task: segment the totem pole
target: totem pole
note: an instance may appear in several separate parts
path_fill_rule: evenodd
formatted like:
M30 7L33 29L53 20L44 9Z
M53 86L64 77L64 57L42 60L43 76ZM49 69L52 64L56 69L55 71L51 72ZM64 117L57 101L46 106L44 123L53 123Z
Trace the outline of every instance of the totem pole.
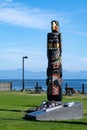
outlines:
M62 55L61 46L61 34L59 30L59 23L55 20L51 22L51 26L52 32L47 34L47 55L48 59L47 76L47 81L46 79L47 87L47 95L48 101L43 101L42 104L34 109L31 109L27 111L29 112L25 114L25 119L34 120L38 120L42 121L49 120L47 121L64 120L77 119L81 119L83 116L83 110L82 103L74 102L68 102L63 104L62 101L62 70L61 53Z
M52 32L47 34L47 55L48 61L47 76L47 82L46 80L47 86L47 95L48 101L61 101L62 99L62 68L61 55L62 51L61 50L61 34L59 30L59 24L58 22L54 20L54 21L51 22L51 28Z

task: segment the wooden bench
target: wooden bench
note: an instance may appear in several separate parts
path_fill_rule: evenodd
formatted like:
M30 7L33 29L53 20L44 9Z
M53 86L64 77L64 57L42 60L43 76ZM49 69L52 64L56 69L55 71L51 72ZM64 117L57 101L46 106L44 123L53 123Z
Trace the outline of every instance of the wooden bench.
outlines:
M76 93L75 89L71 87L66 87L65 89L66 95L72 95Z
M37 81L35 88L35 93L41 93L42 89L42 87L40 86L38 86L38 82Z

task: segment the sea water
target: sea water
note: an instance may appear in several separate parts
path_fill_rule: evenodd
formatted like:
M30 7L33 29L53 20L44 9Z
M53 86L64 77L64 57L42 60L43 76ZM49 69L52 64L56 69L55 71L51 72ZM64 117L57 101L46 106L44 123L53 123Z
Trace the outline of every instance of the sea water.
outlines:
M84 84L85 91L87 94L87 79L63 79L62 85L62 89L63 93L65 90L65 86L67 82L67 87L71 87L74 88L74 89L79 91L82 92L82 84ZM24 88L27 90L34 90L37 83L38 83L38 86L42 87L42 89L46 91L47 89L46 83L46 79L25 79L24 82ZM12 82L12 90L21 90L22 88L22 80L20 79L2 79L4 80L0 80L0 82Z

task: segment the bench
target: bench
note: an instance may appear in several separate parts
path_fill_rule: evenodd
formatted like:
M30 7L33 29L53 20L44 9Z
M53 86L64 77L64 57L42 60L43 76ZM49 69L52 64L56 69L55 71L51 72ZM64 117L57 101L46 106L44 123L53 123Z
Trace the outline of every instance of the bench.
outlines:
M65 89L66 95L72 95L76 93L75 89L71 87L66 87Z
M37 81L35 88L35 93L41 93L42 89L42 87L40 86L38 86L38 82Z

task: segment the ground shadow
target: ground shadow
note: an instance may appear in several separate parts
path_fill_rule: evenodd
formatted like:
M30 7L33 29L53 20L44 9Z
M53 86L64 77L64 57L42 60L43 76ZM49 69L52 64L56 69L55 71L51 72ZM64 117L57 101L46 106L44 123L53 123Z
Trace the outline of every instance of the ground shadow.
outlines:
M0 111L6 111L17 112L27 112L24 110L20 110L8 109L0 109Z
M69 124L73 124L76 125L74 124L79 125L87 125L87 123L83 121L57 121L57 123L62 123ZM51 121L54 122L56 121Z

